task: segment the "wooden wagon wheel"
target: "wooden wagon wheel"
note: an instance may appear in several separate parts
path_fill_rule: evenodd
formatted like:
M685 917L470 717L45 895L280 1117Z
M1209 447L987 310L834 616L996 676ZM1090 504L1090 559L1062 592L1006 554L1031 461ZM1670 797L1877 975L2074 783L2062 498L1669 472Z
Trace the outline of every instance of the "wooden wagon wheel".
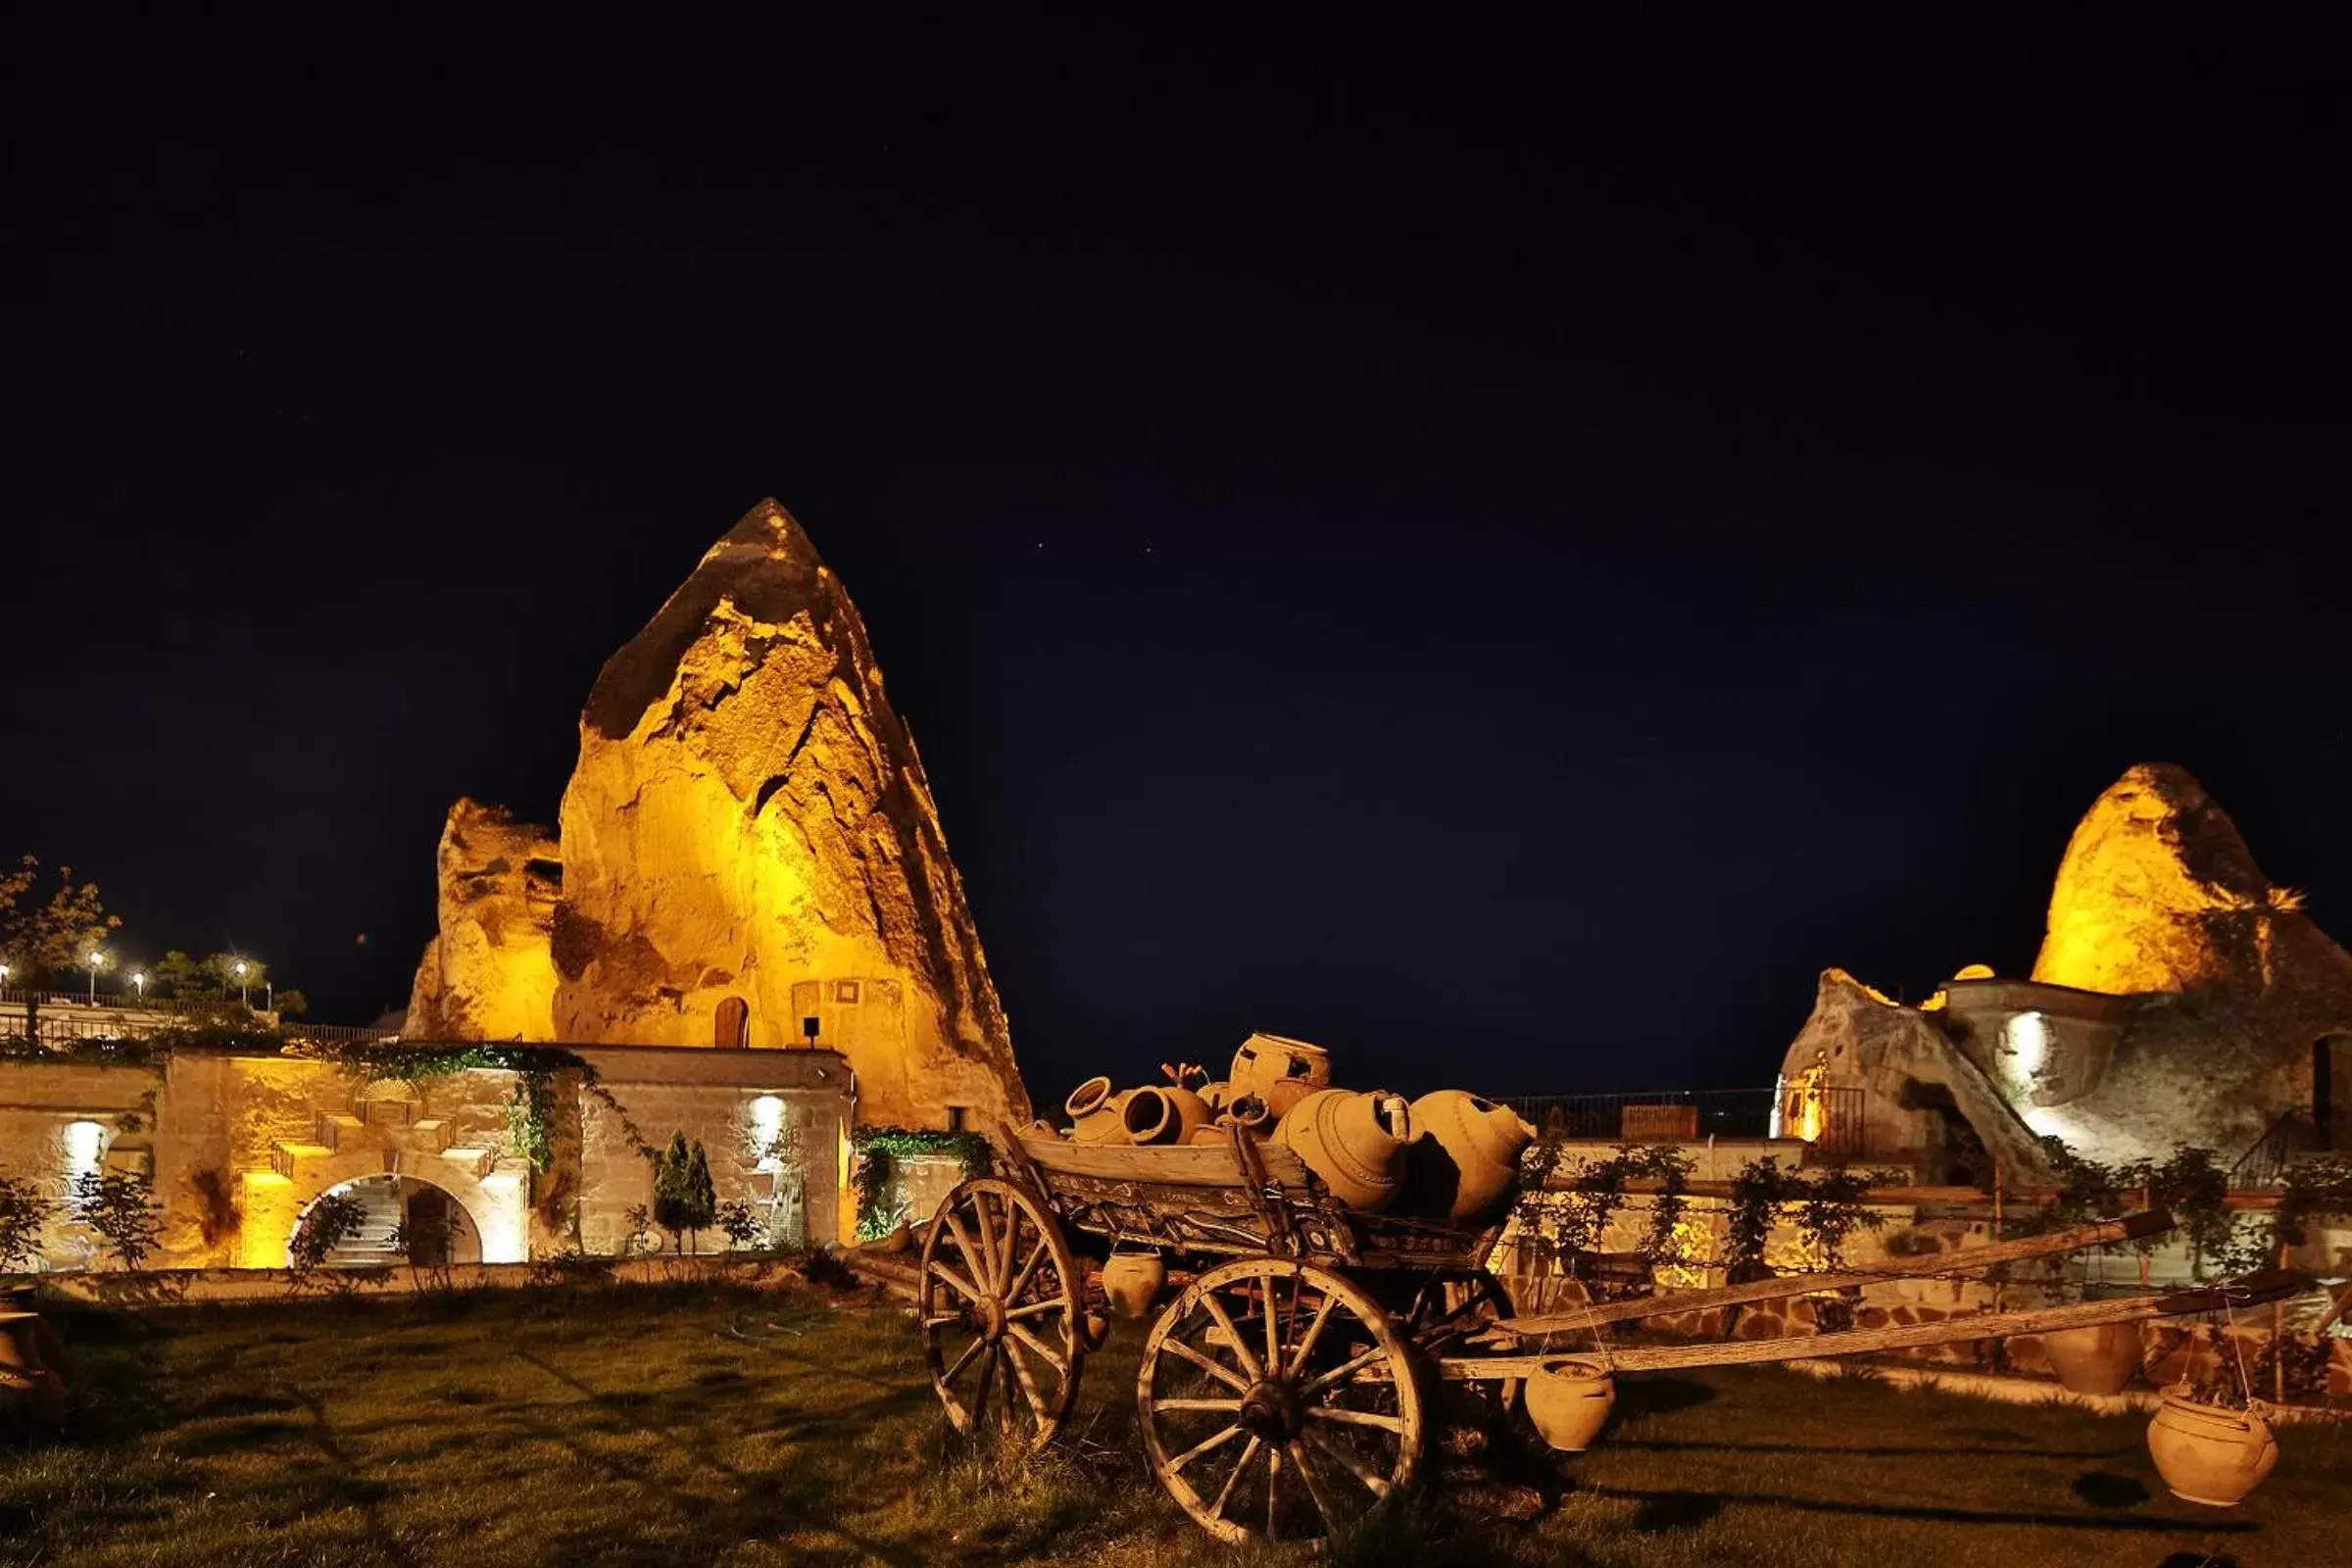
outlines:
M1145 1345L1138 1386L1138 1418L1153 1472L1188 1514L1221 1541L1320 1539L1412 1482L1424 1444L1423 1408L1409 1345L1385 1310L1365 1292L1325 1268L1287 1259L1257 1256L1221 1265L1200 1276L1156 1321Z
M1033 1450L1054 1439L1076 1402L1085 1349L1081 1278L1056 1219L1022 1189L1000 1179L977 1178L961 1182L945 1198L924 1238L918 1306L932 1382L956 1431L970 1434L990 1422Z
M1515 1315L1508 1295L1497 1278L1483 1269L1463 1279L1430 1279L1417 1290L1403 1326L1418 1355L1433 1363L1449 1353L1461 1353L1495 1323ZM1507 1422L1520 1395L1520 1379L1447 1382L1443 1392L1480 1412L1478 1418L1494 1429Z

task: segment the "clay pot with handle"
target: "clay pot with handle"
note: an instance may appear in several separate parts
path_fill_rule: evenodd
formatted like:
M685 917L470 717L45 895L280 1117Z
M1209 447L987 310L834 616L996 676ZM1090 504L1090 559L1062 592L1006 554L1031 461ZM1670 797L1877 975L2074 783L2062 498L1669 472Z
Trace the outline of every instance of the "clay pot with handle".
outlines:
M1510 1108L1459 1090L1443 1090L1420 1097L1412 1105L1413 1140L1408 1152L1404 1210L1416 1216L1461 1222L1487 1216L1506 1200L1516 1188L1521 1154L1535 1137L1535 1130Z
M2265 1403L2253 1399L2245 1409L2233 1409L2195 1401L2189 1383L2167 1386L2162 1403L2148 1430L2148 1445L2157 1469L2174 1495L2192 1502L2221 1507L2234 1506L2265 1479L2278 1462L2278 1445L2264 1416Z
M1343 1203L1371 1213L1385 1210L1396 1200L1403 1183L1406 1151L1413 1129L1409 1102L1394 1093L1322 1090L1299 1101L1278 1124L1273 1141L1294 1151Z
M1122 1113L1126 1096L1112 1093L1112 1080L1105 1076L1097 1076L1082 1083L1065 1101L1065 1110L1072 1118L1071 1139L1081 1143L1123 1143L1128 1141Z
M1102 1291L1114 1315L1137 1321L1149 1315L1166 1280L1164 1259L1156 1249L1129 1247L1123 1244L1112 1250L1102 1271Z
M2143 1348L2140 1326L2136 1321L2093 1326L2044 1334L2040 1343L2062 1386L2074 1394L2108 1396L2120 1394L2141 1367Z
M1233 1093L1255 1093L1273 1104L1275 1087L1289 1083L1303 1085L1303 1091L1285 1092L1296 1096L1331 1086L1330 1054L1322 1048L1307 1043L1264 1034L1251 1034L1235 1053L1228 1079ZM1291 1107L1287 1104L1275 1109L1278 1117Z
M1608 1421L1614 1405L1614 1380L1603 1363L1587 1357L1561 1356L1544 1360L1525 1384L1524 1398L1529 1417L1548 1446L1561 1451L1580 1452L1590 1447Z
M1197 1094L1173 1085L1142 1087L1126 1094L1120 1114L1127 1141L1142 1147L1188 1144L1197 1130L1211 1125L1212 1119L1205 1104Z

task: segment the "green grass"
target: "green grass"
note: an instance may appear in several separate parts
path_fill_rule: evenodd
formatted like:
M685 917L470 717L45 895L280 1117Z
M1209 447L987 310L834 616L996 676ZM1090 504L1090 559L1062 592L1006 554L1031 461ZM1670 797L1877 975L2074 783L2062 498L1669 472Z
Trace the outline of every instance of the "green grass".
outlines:
M1135 1333L1091 1361L1072 1442L1038 1461L1023 1460L953 1438L923 1379L913 1328L895 1311L792 1298L652 1290L188 1309L66 1319L80 1393L64 1442L11 1430L0 1449L0 1564L1074 1563L1093 1568L1253 1560L1201 1538L1142 1470L1131 1411ZM2143 1448L2144 1421L1900 1391L1865 1377L1821 1381L1761 1369L1624 1380L1620 1422L1592 1455L1542 1465L1557 1501L1537 1523L1497 1524L1450 1510L1445 1485L1334 1551L1338 1561L1590 1563L1614 1565L2001 1564L2320 1563L2341 1561L2352 1503L2352 1432L2335 1426L2287 1428L2279 1471L2242 1509L2207 1510L2165 1495ZM739 1321L760 1343L725 1337Z

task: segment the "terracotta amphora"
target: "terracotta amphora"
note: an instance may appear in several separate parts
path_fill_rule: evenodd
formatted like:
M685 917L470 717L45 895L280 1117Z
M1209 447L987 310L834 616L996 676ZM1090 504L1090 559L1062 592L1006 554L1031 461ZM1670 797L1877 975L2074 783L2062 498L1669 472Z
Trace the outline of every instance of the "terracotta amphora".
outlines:
M1384 1091L1365 1093L1323 1089L1298 1102L1278 1124L1273 1141L1293 1150L1344 1204L1373 1213L1388 1208L1397 1197L1404 1177L1406 1149L1413 1135L1410 1105L1402 1097Z
M1235 1054L1228 1081L1234 1093L1256 1093L1273 1104L1272 1089L1289 1081L1303 1084L1308 1092L1331 1086L1330 1054L1322 1048L1307 1043L1265 1034L1251 1034ZM1276 1109L1277 1117L1289 1107Z
M1613 1379L1602 1362L1584 1357L1560 1356L1544 1361L1525 1385L1524 1399L1531 1420L1549 1446L1562 1451L1580 1452L1590 1447L1609 1419L1614 1403Z
M2120 1394L2141 1367L2143 1348L2139 1322L2103 1324L2042 1335L2042 1347L2062 1386L2074 1394L2108 1396Z
M1127 1141L1139 1146L1178 1145L1190 1142L1194 1132L1213 1121L1206 1106L1198 1095L1173 1085L1141 1087L1126 1094L1120 1114Z
M1521 1154L1535 1137L1535 1130L1510 1108L1459 1090L1442 1090L1421 1097L1412 1103L1413 1140L1408 1152L1404 1210L1417 1216L1460 1222L1485 1216L1497 1208L1515 1191Z
M1124 1143L1129 1141L1122 1117L1124 1095L1113 1094L1109 1077L1098 1076L1084 1081L1067 1099L1064 1109L1074 1120L1069 1134L1074 1141L1084 1143Z
M2184 1500L2219 1507L2234 1506L2265 1479L2278 1460L2278 1445L2263 1414L2268 1406L2256 1399L2243 1411L2196 1402L2191 1396L2191 1385L2183 1383L2166 1387L2163 1401L2148 1430L2148 1444L2155 1465L2171 1492Z

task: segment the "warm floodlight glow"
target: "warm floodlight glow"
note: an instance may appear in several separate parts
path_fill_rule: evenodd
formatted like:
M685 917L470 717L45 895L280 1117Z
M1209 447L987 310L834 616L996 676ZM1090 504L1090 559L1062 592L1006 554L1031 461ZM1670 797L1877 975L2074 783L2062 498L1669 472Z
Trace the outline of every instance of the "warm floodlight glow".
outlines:
M2010 1017L2003 1026L2003 1040L2011 1058L2010 1067L2013 1082L2021 1089L2030 1089L2048 1059L2050 1052L2050 1034L2046 1015L2034 1011L2026 1011Z
M771 1094L755 1097L747 1105L749 1143L757 1159L756 1170L762 1172L777 1172L783 1169L782 1149L786 1102L779 1097Z
M63 1133L66 1154L66 1173L69 1180L97 1172L101 1166L106 1139L106 1129L99 1121L77 1120L67 1125Z

